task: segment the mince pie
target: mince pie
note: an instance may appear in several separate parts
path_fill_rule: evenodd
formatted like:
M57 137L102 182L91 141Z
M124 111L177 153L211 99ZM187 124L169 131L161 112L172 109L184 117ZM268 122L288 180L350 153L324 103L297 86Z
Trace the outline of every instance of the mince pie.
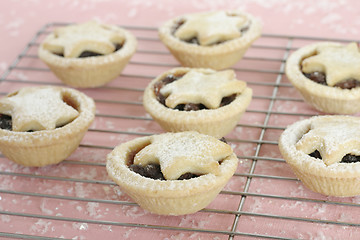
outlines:
M279 149L284 158L297 176L307 187L316 192L333 196L354 196L360 194L360 117L337 115L333 116L318 116L308 119L299 121L289 126L282 134L279 140Z
M360 111L360 54L358 44L352 43L346 45L330 42L322 42L309 45L301 48L294 52L288 59L286 65L286 74L289 80L302 95L306 101L318 110L326 113L345 114L352 114Z
M122 71L136 50L137 44L136 38L128 31L114 25L106 25L94 21L84 23L65 26L56 29L50 34L46 38L39 47L38 55L49 67L57 77L61 79L66 84L75 87L97 87L105 84L117 77Z
M206 12L189 14L177 17L168 21L159 28L159 35L161 40L175 57L182 65L187 67L210 68L218 70L229 68L239 61L253 42L260 36L262 27L259 20L248 14L238 11L216 11L214 12Z
M187 132L168 133L138 138L122 144L116 147L107 157L107 163L106 167L109 175L129 196L143 208L153 213L164 215L180 215L194 213L206 207L218 194L235 172L239 161L229 145L211 136L192 131Z
M10 94L0 100L0 150L6 157L15 162L27 166L41 166L58 163L66 158L76 149L94 118L95 106L94 102L91 98L76 90L62 87L43 86L39 87L26 87Z
M252 96L252 89L247 87L246 82L237 80L233 70L216 71L211 69L174 68L160 75L149 84L145 90L143 100L143 104L146 110L161 127L167 131L176 132L193 130L220 138L231 132L250 103Z

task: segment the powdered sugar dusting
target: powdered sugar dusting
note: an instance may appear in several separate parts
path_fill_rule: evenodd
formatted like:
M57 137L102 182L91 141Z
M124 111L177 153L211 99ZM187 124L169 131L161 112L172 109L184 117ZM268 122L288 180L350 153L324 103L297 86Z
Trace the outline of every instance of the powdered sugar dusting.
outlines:
M339 46L319 45L317 48L317 53L319 54L306 58L302 63L302 69L305 73L320 72L326 72L326 81L329 86L333 86L338 83L345 80L353 78L356 79L360 79L360 74L358 70L360 67L360 54L357 43L353 42L345 46Z
M65 103L62 99L62 95L59 89L49 87L47 88L24 88L20 90L16 94L0 100L0 111L5 114L12 116L12 125L13 131L23 131L25 132L31 130L55 129L56 126L65 124L71 121L78 116L79 113L73 108Z
M296 145L296 149L303 151L308 154L316 150L320 151L324 163L328 165L341 161L342 157L349 153L358 154L360 150L356 150L360 143L360 137L356 133L360 133L360 127L359 122L354 119L348 119L348 121L343 118L323 118L316 118L312 121L310 131L303 136Z
M142 149L135 157L134 162L135 164L146 165L150 163L159 163L163 174L166 179L176 179L186 172L199 173L212 173L217 175L219 172L219 166L218 162L231 154L232 151L230 146L214 138L194 132L187 132L183 133L167 134L154 136L151 144Z
M246 86L245 82L236 80L234 70L228 70L215 72L209 69L205 71L201 69L201 71L193 69L189 71L182 77L178 80L168 84L161 88L160 93L167 97L165 102L167 107L174 108L179 104L194 103L201 103L210 109L215 109L219 107L223 97L231 95L235 93L239 93L243 92ZM213 96L210 99L209 96Z
M122 44L124 40L124 33L114 26L107 25L103 25L95 21L90 21L85 23L67 26L55 29L54 31L54 35L50 35L44 42L43 45L44 49L48 50L55 53L61 53L67 58L75 58L79 56L84 51L89 49L96 52L103 54L107 54L112 53L115 49L114 43Z
M175 36L183 40L191 39L197 35L200 45L210 45L220 41L230 40L242 36L238 29L240 29L246 22L246 18L242 16L238 15L229 15L223 11L216 11L218 12L203 13L199 13L195 14L187 15L185 23L179 27L179 29L175 32Z

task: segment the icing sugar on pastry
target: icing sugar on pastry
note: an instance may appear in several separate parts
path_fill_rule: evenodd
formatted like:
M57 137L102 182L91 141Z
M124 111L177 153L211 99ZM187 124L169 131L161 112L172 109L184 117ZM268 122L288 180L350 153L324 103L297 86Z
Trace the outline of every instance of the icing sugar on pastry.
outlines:
M345 80L353 78L354 79L360 80L360 54L358 45L354 42L344 46L321 46L317 47L317 55L312 56L305 59L302 63L302 71L306 73L319 72L324 72L326 75L326 81L329 86L334 86L335 84Z
M101 54L108 54L114 52L116 43L121 44L123 43L125 38L124 33L120 31L116 28L108 25L101 24L95 21L91 21L82 24L72 25L55 29L53 37L48 39L44 44L44 48L52 52L57 53L62 53L65 58L75 58L79 56L82 52L86 51L90 51L95 52Z
M4 98L0 100L0 113L12 116L12 130L25 132L31 130L35 131L42 130L50 130L62 125L69 123L79 115L78 111L64 102L61 90L59 88L45 87L40 88L26 87L28 88L23 88L16 93Z
M360 127L357 121L345 121L342 119L332 119L332 121L328 121L327 119L319 118L311 123L310 129L296 144L296 149L309 154L316 150L319 151L325 164L328 165L341 161L346 154L352 154L356 155L360 154L360 135L359 137Z
M234 70L228 70L217 72L209 69L205 72L201 72L194 69L186 73L183 77L178 80L164 86L160 91L160 93L167 97L165 103L169 108L175 108L178 104L193 103L201 103L211 110L219 107L223 97L229 96L235 93L240 93L247 87L245 82L236 80Z
M220 141L215 138L209 138L208 136L200 134L196 132L182 132L178 133L166 134L153 136L150 144L137 153L134 159L134 164L142 165L145 166L149 164L160 164L161 170L166 180L174 180L179 178L183 174L189 172L199 174L205 174L210 173L217 175L220 173L219 162L232 154L231 147L227 144Z
M241 36L240 28L248 22L245 16L230 15L223 11L219 11L217 12L202 13L192 14L186 16L186 22L175 32L175 36L183 40L187 40L192 38L197 37L200 45L210 45L219 42L233 39L237 38Z

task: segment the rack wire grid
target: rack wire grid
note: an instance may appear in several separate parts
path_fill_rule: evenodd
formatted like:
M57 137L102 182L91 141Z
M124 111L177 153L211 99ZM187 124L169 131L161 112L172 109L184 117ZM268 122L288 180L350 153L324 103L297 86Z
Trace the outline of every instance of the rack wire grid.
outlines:
M278 137L288 124L320 113L306 104L284 75L284 67L287 57L297 48L316 41L330 41L349 42L345 39L331 39L265 34L253 44L244 57L234 68L239 79L244 80L253 90L253 100L236 127L226 138L239 158L239 166L235 174L214 201L206 208L197 213L183 216L160 216L149 213L139 207L110 180L105 169L106 156L116 145L134 138L164 132L145 111L141 102L143 91L149 82L159 74L171 68L180 66L160 41L155 27L123 26L133 32L138 40L138 49L120 77L103 87L92 89L79 89L95 100L97 109L95 120L77 150L67 159L60 164L38 168L22 167L0 155L0 238L29 239L214 239L350 239L360 235L360 197L345 198L327 197L310 191L297 179L279 153L277 143ZM39 30L1 77L1 96L25 86L52 85L63 85L37 56L38 46L45 36L55 28L67 23L52 23L44 26Z

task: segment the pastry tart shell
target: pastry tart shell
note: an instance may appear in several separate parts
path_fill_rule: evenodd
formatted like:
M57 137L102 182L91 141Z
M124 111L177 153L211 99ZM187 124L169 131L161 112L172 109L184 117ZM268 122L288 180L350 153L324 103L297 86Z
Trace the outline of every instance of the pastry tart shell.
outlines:
M61 88L63 92L75 102L79 113L78 117L71 122L62 127L51 130L45 130L30 132L18 132L0 129L0 151L9 159L21 165L37 167L58 163L65 159L74 151L75 151L94 118L95 108L94 102L91 98L76 90L68 88L56 87L57 88Z
M316 118L325 118L330 120L334 118L340 118L344 121L355 121L360 123L359 118L348 116L319 116L299 121L287 127L280 137L279 140L279 149L283 157L290 166L294 173L302 182L308 188L315 192L330 196L346 197L360 195L360 162L352 163L335 163L327 166L321 159L313 158L303 152L296 149L295 145L298 141L310 128L311 122Z
M181 215L194 213L204 208L211 203L235 172L238 164L238 159L234 153L223 160L220 166L220 174L216 176L213 174L207 174L194 178L186 180L156 180L142 176L130 170L128 165L129 157L133 152L137 152L149 144L151 136L148 136L135 139L117 146L107 157L107 163L106 167L109 175L120 187L125 192L137 203L144 209L160 215Z
M286 63L286 69L285 69L287 77L292 84L300 93L306 102L319 111L326 113L339 114L353 114L360 111L360 88L347 89L343 89L336 87L327 86L316 83L304 76L301 70L301 64L304 59L313 55L316 53L316 48L320 46L342 46L338 43L328 42L320 42L322 43L317 43L306 46L299 49L290 55Z
M261 35L262 27L261 22L249 14L240 12L238 13L247 17L251 22L249 29L241 37L212 46L202 46L188 43L179 39L172 34L172 30L177 21L187 16L180 16L172 19L164 23L158 30L160 39L165 45L176 59L185 67L202 68L211 68L217 70L229 68L239 61L254 41Z
M236 125L250 103L252 98L252 89L248 87L229 104L218 108L219 109L206 109L195 111L181 111L164 106L157 100L154 91L154 84L168 75L181 72L186 73L191 69L189 68L175 68L160 75L151 82L144 91L143 104L146 110L159 125L165 130L171 132L194 131L220 138L231 132L236 126Z
M137 47L137 41L134 35L125 29L122 29L125 36L125 41L123 45L120 49L113 53L101 56L88 57L84 58L67 58L59 56L45 49L42 42L37 53L39 57L64 84L74 87L85 88L90 88L102 86L119 76L135 52ZM47 38L52 38L53 34L52 32Z

